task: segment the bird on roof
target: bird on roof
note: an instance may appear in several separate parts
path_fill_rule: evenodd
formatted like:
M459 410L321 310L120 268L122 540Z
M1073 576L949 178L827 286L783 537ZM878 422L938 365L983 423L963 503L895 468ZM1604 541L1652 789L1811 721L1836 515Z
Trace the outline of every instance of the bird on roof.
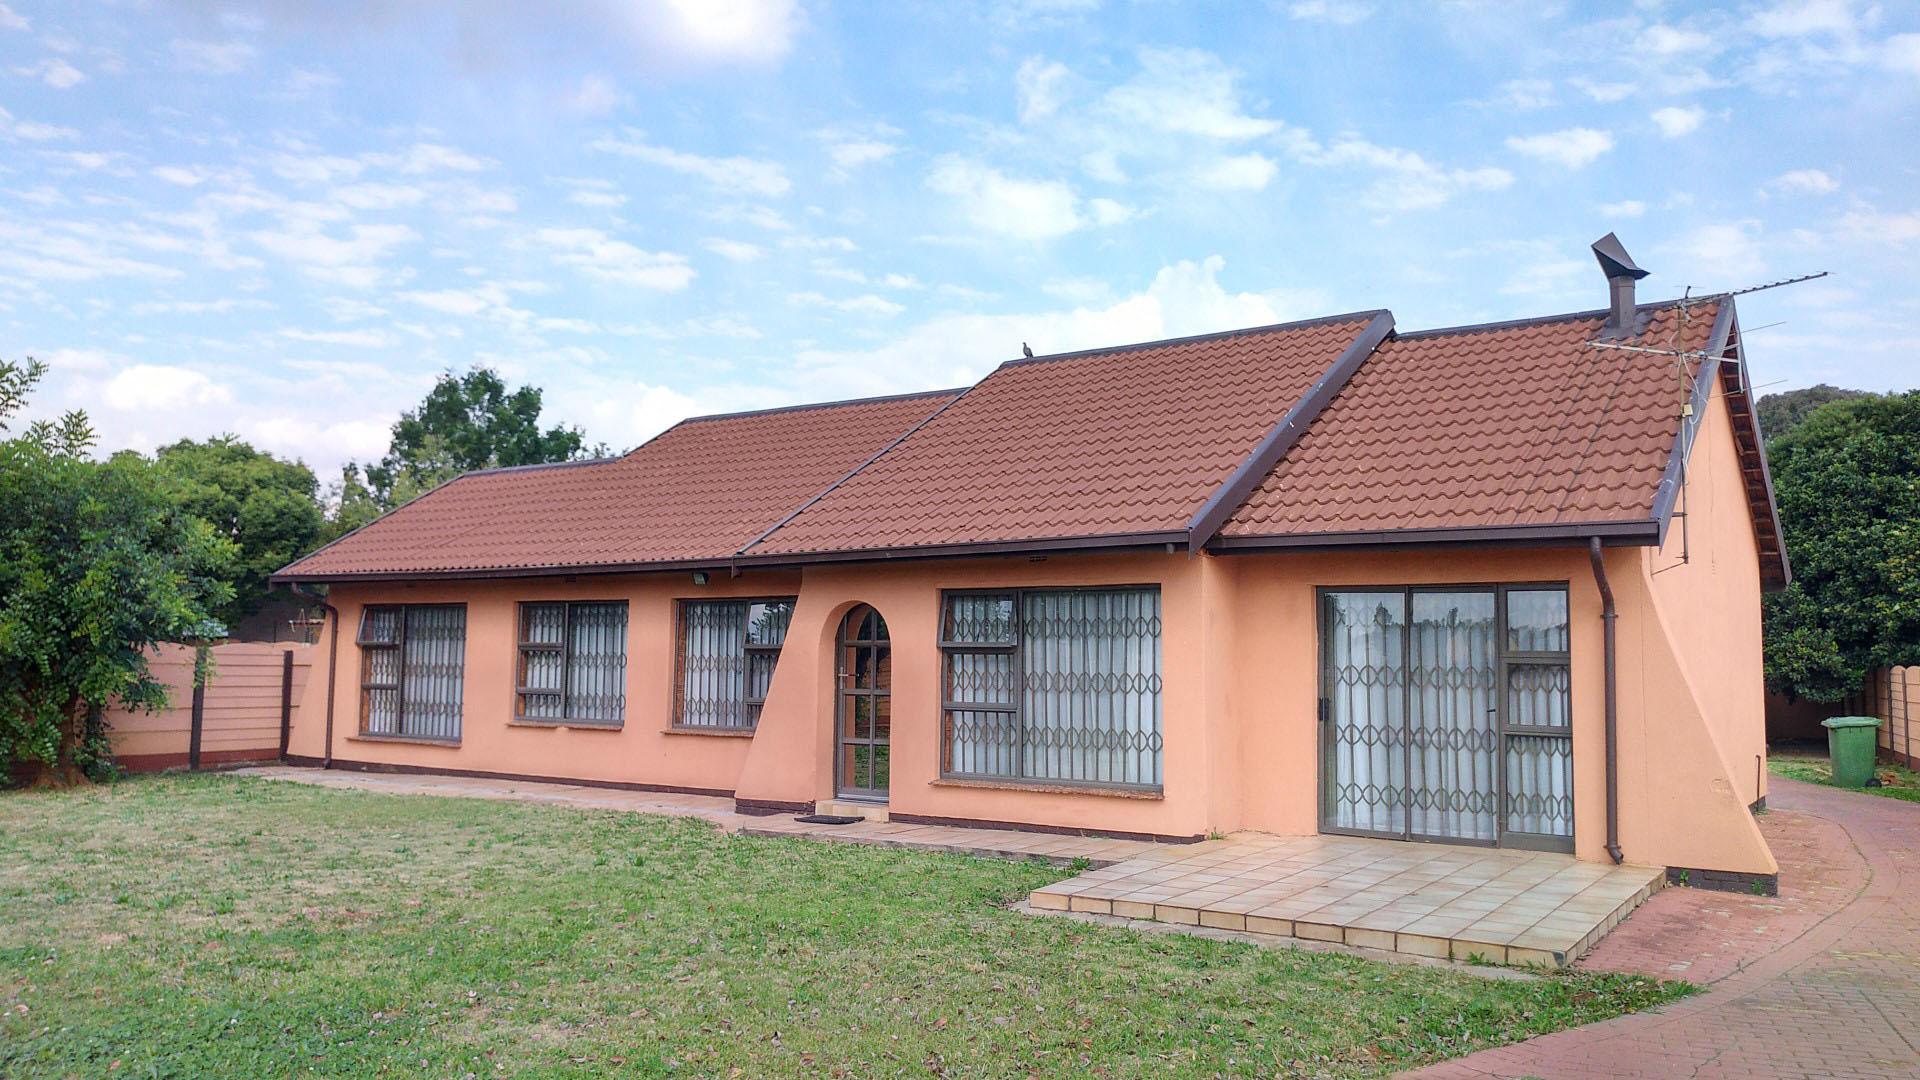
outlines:
M1027 358L1031 358L1035 355L1031 347L1023 341L1022 346L1023 355Z

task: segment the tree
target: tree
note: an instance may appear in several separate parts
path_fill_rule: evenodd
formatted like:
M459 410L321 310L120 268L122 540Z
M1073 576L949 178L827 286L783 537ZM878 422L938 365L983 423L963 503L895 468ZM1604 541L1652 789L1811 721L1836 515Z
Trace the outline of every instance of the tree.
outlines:
M1766 599L1766 671L1770 688L1815 701L1836 701L1860 688L1870 670L1920 662L1920 391L1839 399L1813 409L1783 437L1768 445L1768 456L1794 580L1787 589Z
M150 674L145 650L160 642L193 640L213 632L212 612L233 597L226 581L234 545L168 498L150 463L134 455L99 463L86 455L96 439L84 414L72 411L57 422L36 422L23 435L0 441L0 777L11 776L22 763L37 763L51 782L75 782L94 773L107 759L105 736L88 716L113 702L136 709L165 706L167 689ZM45 364L0 362L0 435L45 372Z
M1756 401L1756 410L1760 426L1765 439L1770 442L1783 439L1816 409L1830 402L1870 396L1869 392L1840 388L1824 383L1810 387L1765 395Z
M230 434L199 442L183 440L160 449L155 456L156 471L176 501L190 514L210 524L216 533L230 540L237 548L230 583L235 596L213 614L229 626L259 608L268 595L267 579L272 572L311 550L321 537L324 521L315 474L302 463L285 461L258 450Z
M396 507L469 470L565 461L600 453L605 447L588 448L581 429L565 425L541 429L542 390L528 385L509 392L504 381L492 369L476 368L463 375L443 374L418 408L404 413L393 427L390 448L379 464L347 467L342 483L343 500L364 474L364 487L381 511Z

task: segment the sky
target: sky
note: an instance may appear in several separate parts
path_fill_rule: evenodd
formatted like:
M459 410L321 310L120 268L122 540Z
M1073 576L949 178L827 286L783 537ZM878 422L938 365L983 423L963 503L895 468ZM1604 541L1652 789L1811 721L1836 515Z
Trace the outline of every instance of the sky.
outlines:
M963 385L1030 346L1043 354L1387 306L1402 330L1602 308L1607 290L1587 245L1612 230L1647 270L1643 299L1724 290L1827 269L1832 277L1741 299L1752 378L1765 391L1824 382L1880 390L1913 387L1920 374L1920 4L1803 0L1718 4L1288 0L1246 5L1090 0L861 4L798 0L583 0L565 5L399 0L219 2L0 2L0 357L52 365L32 413L85 408L109 451L231 432L333 478L344 461L379 457L394 419L443 373L484 365L545 390L548 417L622 450L689 415Z

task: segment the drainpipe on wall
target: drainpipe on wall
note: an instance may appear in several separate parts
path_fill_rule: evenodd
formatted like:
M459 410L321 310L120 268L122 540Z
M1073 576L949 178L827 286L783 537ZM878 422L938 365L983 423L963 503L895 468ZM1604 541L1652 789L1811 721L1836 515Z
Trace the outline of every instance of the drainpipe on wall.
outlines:
M324 746L321 768L331 769L336 683L337 652L340 619L338 610L323 596L309 591L301 583L290 583L289 588L293 594L321 606L326 613L329 625L329 649L327 671L327 689L324 728Z
M1606 850L1614 864L1621 864L1624 859L1618 836L1618 799L1617 676L1616 605L1604 565L1600 537L1590 537L1590 558L1595 579L1602 601L1602 613L1604 628L1604 706L1605 716Z

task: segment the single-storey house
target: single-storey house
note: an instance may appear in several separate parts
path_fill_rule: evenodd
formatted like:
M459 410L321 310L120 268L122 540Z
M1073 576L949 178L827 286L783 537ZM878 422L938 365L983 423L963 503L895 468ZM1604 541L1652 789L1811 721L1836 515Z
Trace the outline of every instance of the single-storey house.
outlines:
M1383 310L1006 362L967 388L688 419L620 458L469 473L281 570L274 580L325 598L329 623L288 756L324 766L556 780L730 796L744 813L808 812L823 802L908 822L959 823L1190 840L1241 828L1551 850L1751 881L1777 872L1752 813L1765 799L1760 596L1789 578L1730 295L1636 305L1638 269L1610 235L1594 247L1613 289L1605 310L1411 332Z

